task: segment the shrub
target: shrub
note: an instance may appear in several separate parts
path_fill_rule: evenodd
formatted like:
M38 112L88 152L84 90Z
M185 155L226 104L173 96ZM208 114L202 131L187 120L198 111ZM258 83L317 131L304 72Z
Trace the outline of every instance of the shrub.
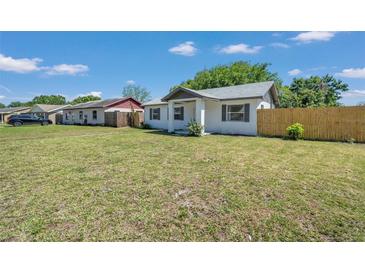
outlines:
M188 127L189 135L194 136L202 136L203 130L203 126L199 125L196 121L192 120L188 123L187 129Z
M286 129L289 137L289 139L295 140L302 139L303 137L304 132L304 128L302 124L298 123L294 123Z
M146 123L142 123L141 126L142 129L151 129L151 126L150 125Z

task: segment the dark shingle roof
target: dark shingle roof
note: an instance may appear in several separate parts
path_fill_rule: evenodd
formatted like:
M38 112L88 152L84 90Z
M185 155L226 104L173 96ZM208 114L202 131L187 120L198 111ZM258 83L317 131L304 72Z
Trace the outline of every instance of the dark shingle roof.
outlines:
M25 110L27 110L31 108L29 107L10 107L8 108L0 108L0 113L11 113L20 111Z
M121 98L117 98L101 100L94 101L83 103L78 104L71 106L65 108L65 110L77 109L96 108L103 108L108 106L114 103L116 103L123 100L128 99L128 97L125 97Z

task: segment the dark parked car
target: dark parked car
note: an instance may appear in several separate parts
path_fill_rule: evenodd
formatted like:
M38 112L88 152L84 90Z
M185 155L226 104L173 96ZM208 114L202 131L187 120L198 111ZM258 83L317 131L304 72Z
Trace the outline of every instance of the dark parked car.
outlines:
M9 118L8 123L14 126L18 126L36 124L45 125L52 124L52 121L47 119L42 118L35 115L29 114L22 114L18 115L13 115Z

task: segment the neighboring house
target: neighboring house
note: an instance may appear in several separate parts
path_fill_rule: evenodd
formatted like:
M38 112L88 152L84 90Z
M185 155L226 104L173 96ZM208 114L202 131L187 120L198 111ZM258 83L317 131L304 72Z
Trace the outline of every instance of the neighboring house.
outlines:
M157 99L144 104L145 110L145 123L150 125L152 128L167 129L170 133L179 130L186 131L186 126L190 120L194 120L204 127L205 132L212 133L232 134L253 135L257 135L257 123L256 110L264 108L274 108L278 106L278 93L273 81L255 83L218 88L207 89L203 90L194 90L182 87L178 87L161 99Z
M142 112L144 111L141 103L131 97L123 97L125 98L120 98L101 100L88 102L66 107L63 113L63 124L78 124L101 125L105 125L105 112L113 112L117 111L122 112Z
M59 114L59 117L62 117L63 109L69 106L70 105L54 105L40 104L36 104L31 108L30 113L32 113L40 117L51 120L53 124L60 123L62 122L59 120L57 120L57 114Z
M0 124L3 123L7 123L8 120L11 115L15 115L23 113L25 113L29 112L31 108L29 107L11 107L7 108L1 108L0 111Z

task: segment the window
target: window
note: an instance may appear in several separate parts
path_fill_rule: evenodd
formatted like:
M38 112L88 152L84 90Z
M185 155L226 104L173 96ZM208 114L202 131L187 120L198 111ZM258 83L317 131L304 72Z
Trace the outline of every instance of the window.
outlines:
M239 121L250 122L250 105L248 102L247 104L239 105L227 105L223 104L222 107L222 121Z
M184 108L183 106L181 107L175 107L174 110L174 120L184 120Z
M227 108L227 120L230 121L243 121L244 119L244 105L228 105Z
M83 111L79 111L79 120L83 120Z
M95 110L93 110L92 115L93 120L97 120L97 111Z
M150 111L150 120L160 120L160 108L151 108Z
M66 112L65 115L65 119L68 120L69 120L71 113L72 112Z

